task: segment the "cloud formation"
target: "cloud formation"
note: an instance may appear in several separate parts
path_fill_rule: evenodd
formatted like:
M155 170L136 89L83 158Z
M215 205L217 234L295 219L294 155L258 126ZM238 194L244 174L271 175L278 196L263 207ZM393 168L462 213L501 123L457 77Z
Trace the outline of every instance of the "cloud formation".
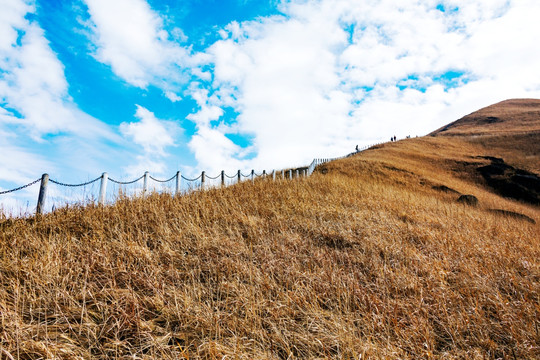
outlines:
M165 165L161 160L168 155L164 149L175 145L175 139L181 132L178 126L175 122L156 119L155 114L137 104L135 116L140 121L136 122L125 122L120 125L120 130L123 135L134 143L142 147L143 152L137 156L137 164L126 168L130 174L138 174L151 169L153 172L162 173L167 170Z
M182 96L197 101L198 109L186 117L197 126L188 144L201 168L238 167L274 167L304 164L315 156L333 156L349 152L357 144L366 144L387 139L391 136L422 135L466 113L504 98L538 93L536 82L526 74L538 72L533 65L540 55L530 44L538 27L534 19L539 6L532 1L483 0L469 1L460 0L395 2L390 0L360 2L348 0L284 1L279 5L282 14L239 23L234 21L218 31L221 39L208 46L204 53L192 55L189 48L176 41L163 28L164 19L143 0L131 1L129 8L124 0L112 4L103 0L86 0L95 37L97 59L111 66L115 73L134 86L145 87L151 84L160 87L172 102L180 101L178 83L192 81ZM233 137L247 139L243 145L233 141Z
M39 139L42 135L61 132L71 132L83 136L97 133L103 136L108 136L106 127L82 112L74 105L68 93L68 84L65 78L63 66L51 49L41 27L35 22L26 20L25 15L35 9L18 0L10 0L7 13L2 16L9 16L8 26L4 26L2 32L9 35L1 41L0 54L2 74L0 76L0 95L5 111L12 114L9 122L25 127L34 139Z
M177 126L172 122L167 122L162 120L158 120L152 112L142 107L137 105L137 109L135 115L140 120L139 122L123 123L119 126L121 131L125 136L132 138L133 142L142 146L145 152L151 154L161 156L165 155L164 149L165 147L174 145L174 137L178 130Z
M130 84L145 89L150 83L163 89L171 101L178 101L171 91L176 89L179 83L186 83L190 75L184 71L197 62L197 58L192 58L188 49L182 46L176 41L174 34L178 33L183 35L177 37L181 41L186 39L180 29L174 29L170 35L164 28L162 18L150 8L149 4L143 0L84 0L88 8L95 47L95 55L97 60L111 66L113 72Z
M67 172L90 163L97 173L110 164L138 177L144 170L170 174L175 168L201 170L271 169L307 164L315 157L330 157L346 154L357 146L387 140L391 136L422 135L479 108L512 97L540 97L540 48L534 45L540 32L540 3L535 0L426 0L398 1L345 0L281 1L278 14L241 22L233 20L223 28L213 28L197 54L178 23L143 0L82 0L87 8L70 8L71 13L86 20L62 23L64 30L91 34L70 54L69 40L61 39L66 54L57 55L47 37L57 33L43 30L38 21L49 14L39 14L33 1L4 0L0 16L0 148L26 164L31 157L44 167L50 166L39 155L45 148L59 155ZM0 160L1 178L21 181L33 178L31 167L14 168L16 161ZM115 88L109 93L120 98L103 107L97 100L79 104L75 101L95 92L93 76L104 80L96 89ZM123 107L107 119L95 119L78 107L107 116L107 105ZM107 155L113 147L123 154L111 161ZM65 77L89 65L93 72ZM86 46L90 49L82 56L79 52Z
M329 156L343 154L354 149L354 145L386 140L391 136L422 135L469 112L503 99L524 96L539 96L538 77L540 70L536 64L540 56L538 47L531 46L540 30L540 25L535 19L540 12L540 3L533 1L464 1L460 0L399 2L388 0L377 1L322 0L306 2L284 2L281 9L284 15L231 24L221 32L222 39L207 49L214 64L214 80L211 87L217 99L213 106L231 107L238 113L236 131L252 136L257 155L246 163L256 166L270 165L292 165L305 163L315 156ZM209 129L217 129L221 125L213 123L195 135L204 138ZM197 157L202 157L204 149L195 149Z
M9 0L2 5L0 19L0 153L9 155L0 157L0 180L19 184L34 180L40 173L53 171L65 165L76 157L80 160L68 165L72 168L79 169L85 164L89 166L94 163L104 149L102 141L116 141L120 138L112 132L107 125L81 111L68 93L68 84L64 72L64 66L52 50L42 28L32 17L36 10L33 3L19 0ZM53 156L64 150L69 142L77 142L77 148L91 148L76 154L62 154L54 163L46 158L43 153ZM91 161L79 161L93 157Z

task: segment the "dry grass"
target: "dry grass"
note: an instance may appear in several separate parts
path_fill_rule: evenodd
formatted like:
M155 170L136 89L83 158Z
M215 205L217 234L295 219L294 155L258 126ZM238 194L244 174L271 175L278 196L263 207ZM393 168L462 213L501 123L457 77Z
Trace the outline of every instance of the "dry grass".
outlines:
M467 142L476 147L474 151L495 154L518 167L540 174L540 149L538 145L540 141L540 99L514 99L501 102L476 111L432 133L433 136L456 137L456 142L460 143Z
M510 99L481 109L466 116L433 132L432 134L441 135L459 136L468 135L506 135L510 133L525 133L533 131L538 131L540 128L540 99Z
M144 199L122 199L112 206L61 209L38 220L3 221L0 225L0 358L27 359L51 358L274 359L361 359L496 359L540 359L540 226L486 212L490 206L522 212L540 222L540 209L495 196L466 177L466 166L453 170L460 160L474 161L465 153L476 150L448 139L427 138L399 142L326 165L326 174L316 173L311 178L282 182L260 181L173 198L156 194ZM431 190L431 184L442 184L479 197L482 207L472 208L455 203L455 196Z

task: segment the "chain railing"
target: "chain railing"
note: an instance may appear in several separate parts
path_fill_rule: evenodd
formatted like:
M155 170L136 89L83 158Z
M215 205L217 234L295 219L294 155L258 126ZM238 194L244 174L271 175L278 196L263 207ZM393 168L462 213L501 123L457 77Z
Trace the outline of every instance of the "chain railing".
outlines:
M18 187L10 190L0 191L0 195L12 193L17 191L22 190L31 186L37 183L42 179L40 178L39 178L34 181L25 185L21 186Z
M89 185L95 182L96 182L102 178L102 176L100 176L95 179L84 183L76 184L68 184L53 180L54 179L49 179L50 182L55 184L58 185L66 187L80 187ZM113 180L111 179L110 179L111 181Z
M253 169L249 174L244 174L239 170L233 175L228 175L223 171L218 175L214 177L209 176L203 171L197 178L189 178L182 175L178 170L175 175L165 180L158 179L150 175L146 171L142 176L130 181L122 181L109 178L106 172L94 179L83 183L71 184L61 182L56 180L50 179L48 174L43 174L41 178L35 180L27 184L13 189L0 191L0 195L8 194L22 190L36 184L41 181L36 213L40 215L43 211L49 181L54 184L59 186L73 188L86 186L101 180L100 187L100 194L98 200L99 205L105 203L108 181L116 184L122 186L133 184L143 179L142 195L148 194L148 184L150 180L160 183L167 183L175 180L175 194L178 195L182 193L181 186L182 180L186 181L189 187L193 189L199 188L203 190L207 187L206 180L219 180L222 187L226 185L226 179L236 179L236 183L242 182L242 178L249 178L252 182L257 178L263 178L270 177L274 181L279 178L284 179L291 179L308 176L312 175L318 165L348 157L382 143L367 146L360 149L357 147L356 151L340 157L330 158L317 158L312 161L310 165L293 169L283 170L280 173L274 169L268 174L264 169L261 173L257 173ZM194 182L199 182L199 186L190 186Z

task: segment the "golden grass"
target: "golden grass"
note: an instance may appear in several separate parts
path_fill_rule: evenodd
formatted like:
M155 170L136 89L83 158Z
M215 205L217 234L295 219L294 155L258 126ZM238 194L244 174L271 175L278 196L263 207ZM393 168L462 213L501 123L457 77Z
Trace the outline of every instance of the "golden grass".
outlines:
M487 136L498 135L506 135L512 133L525 133L533 131L538 131L540 128L540 99L509 99L481 109L466 116L433 132L432 134L456 136L481 135Z
M457 143L467 142L476 147L476 151L481 148L484 153L498 154L496 156L502 157L508 162L523 169L540 174L540 149L538 145L540 140L540 99L511 99L483 108L439 129L430 135L440 137L454 137Z
M38 220L8 220L0 224L0 358L27 359L49 358L272 359L389 359L489 359L493 358L532 359L540 358L540 260L539 226L487 212L489 206L519 211L540 222L539 208L500 198L465 177L465 170L454 171L455 161L471 161L462 145L428 138L403 141L325 165L326 174L316 173L310 178L272 183L270 179L176 197L154 194L145 199L122 199L110 207L75 207L61 209ZM442 184L479 197L481 205L475 209L455 203L455 196L431 190L431 184Z

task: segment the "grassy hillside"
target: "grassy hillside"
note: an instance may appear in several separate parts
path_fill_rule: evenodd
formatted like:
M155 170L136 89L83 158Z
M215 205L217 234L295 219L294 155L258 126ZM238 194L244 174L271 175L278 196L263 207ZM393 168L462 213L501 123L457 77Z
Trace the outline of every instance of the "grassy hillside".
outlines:
M484 151L495 153L511 162L540 175L540 99L511 99L486 107L464 117L433 132L430 136L451 136L483 147Z
M0 358L15 359L61 358L266 359L383 359L390 358L413 359L540 359L540 207L501 197L488 188L474 170L489 160L477 156L496 156L481 145L460 137L438 136L393 142L323 166L310 178L274 183L268 179L176 198L155 194L145 199L124 199L111 206L62 209L38 219L4 220L0 225ZM457 193L476 195L480 204L475 207L456 203ZM496 208L523 214L537 222L493 212Z
M432 135L485 135L492 136L500 134L506 135L512 133L516 133L536 131L540 131L540 99L509 99L484 108L474 112L433 132Z

